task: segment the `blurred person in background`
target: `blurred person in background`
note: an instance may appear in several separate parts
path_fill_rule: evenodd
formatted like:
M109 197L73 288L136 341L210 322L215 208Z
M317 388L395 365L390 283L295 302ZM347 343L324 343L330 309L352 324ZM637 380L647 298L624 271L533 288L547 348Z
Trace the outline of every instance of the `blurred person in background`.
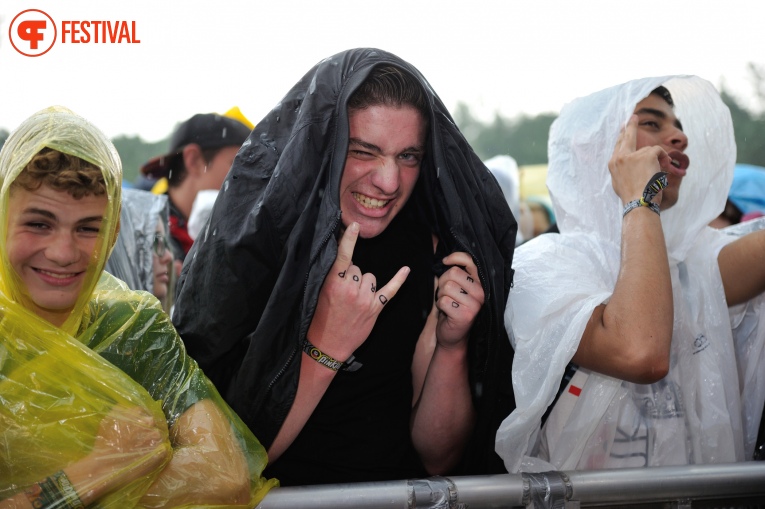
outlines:
M765 215L765 167L742 164L737 164L734 169L733 181L727 199L725 208L721 214L710 223L711 227L722 228L751 220Z
M520 245L534 236L534 225L531 211L526 203L521 200L520 191L520 182L518 166L514 158L507 155L498 155L484 162L484 163L497 180L513 215L518 220L518 229L516 241L516 245Z
M120 214L120 233L110 256L106 263L105 270L126 283L130 289L148 291L158 298L167 312L170 308L169 289L171 284L173 255L166 232L168 221L168 213L167 196L134 189L122 189L122 206Z
M167 194L169 201L169 232L175 259L179 261L178 266L182 263L191 247L193 240L188 232L188 221L197 193L202 190L219 190L238 150L249 134L253 126L241 113L238 108L233 108L225 114L221 115L215 113L197 114L178 125L171 137L169 153L150 159L141 169L142 175L158 180L151 192L158 194Z

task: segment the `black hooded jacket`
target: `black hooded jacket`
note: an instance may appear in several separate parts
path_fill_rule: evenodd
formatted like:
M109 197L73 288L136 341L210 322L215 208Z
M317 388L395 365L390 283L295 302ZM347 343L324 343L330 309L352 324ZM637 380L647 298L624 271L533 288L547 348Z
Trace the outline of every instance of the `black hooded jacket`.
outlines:
M390 53L374 49L353 49L325 59L308 72L250 134L240 150L223 185L206 230L202 232L187 257L179 282L173 320L189 350L229 403L267 448L272 444L294 401L298 383L301 345L311 322L321 286L337 254L336 234L341 226L339 187L349 143L347 100L377 64L391 64L408 72L421 83L430 103L428 144L420 173L421 196L414 196L447 252L465 251L474 257L485 294L485 304L471 331L469 354L471 388L477 413L477 423L459 474L481 474L505 471L494 449L495 430L514 407L511 376L512 352L502 319L513 276L511 265L517 226L497 182L471 149L429 84L414 67Z

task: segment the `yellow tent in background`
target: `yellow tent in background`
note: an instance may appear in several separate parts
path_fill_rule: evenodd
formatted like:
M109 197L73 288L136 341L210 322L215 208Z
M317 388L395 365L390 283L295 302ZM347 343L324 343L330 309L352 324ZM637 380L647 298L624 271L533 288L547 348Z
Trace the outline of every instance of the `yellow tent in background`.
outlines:
M530 197L537 196L548 197L549 193L546 186L547 164L531 165L519 166L520 194L521 200L526 200Z

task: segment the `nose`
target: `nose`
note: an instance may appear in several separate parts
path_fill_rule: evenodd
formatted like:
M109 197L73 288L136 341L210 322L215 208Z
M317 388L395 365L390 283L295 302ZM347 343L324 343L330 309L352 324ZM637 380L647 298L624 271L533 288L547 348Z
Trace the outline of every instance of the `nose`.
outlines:
M396 162L386 158L381 163L379 167L373 172L371 180L373 185L386 195L392 195L396 193L400 186L400 169Z
M683 151L687 148L688 144L688 138L686 134L678 127L674 127L674 129L670 135L670 145L678 150Z
M75 238L67 232L62 232L55 235L45 252L46 258L60 266L65 267L79 261L81 254Z
M160 261L162 265L166 265L170 264L173 260L173 254L169 246L168 246L160 259Z

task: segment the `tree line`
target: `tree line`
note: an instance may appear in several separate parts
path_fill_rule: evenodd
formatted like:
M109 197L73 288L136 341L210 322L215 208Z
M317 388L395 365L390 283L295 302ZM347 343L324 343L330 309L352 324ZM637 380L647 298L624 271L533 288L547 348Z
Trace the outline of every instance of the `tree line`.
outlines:
M557 117L553 112L533 116L523 115L513 118L508 118L496 113L492 121L486 122L477 119L466 104L459 102L453 114L455 121L479 157L486 160L496 155L511 155L519 165L547 164L547 145L550 126ZM749 68L755 90L755 96L759 102L759 111L750 110L722 87L721 96L731 113L737 146L737 162L765 167L765 69L751 64ZM169 146L169 137L153 143L146 142L138 136L118 136L112 140L122 160L125 182L133 182L139 177L139 168L152 157L166 153ZM0 148L10 133L0 128Z

